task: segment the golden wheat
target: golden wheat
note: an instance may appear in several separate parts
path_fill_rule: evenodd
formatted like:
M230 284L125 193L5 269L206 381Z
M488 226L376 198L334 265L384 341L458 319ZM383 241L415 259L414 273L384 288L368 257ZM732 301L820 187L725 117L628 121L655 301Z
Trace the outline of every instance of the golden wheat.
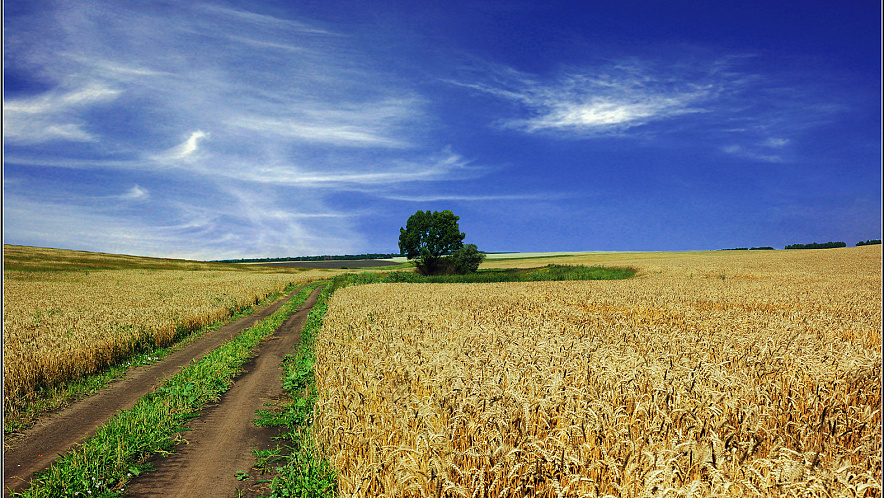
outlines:
M626 281L554 282L490 284L384 284L345 288L335 293L317 343L316 379L321 396L315 407L315 433L325 455L339 472L340 496L881 496L881 257L880 246L844 249L770 252L614 255L615 262L641 268L641 277ZM605 263L603 255L561 262Z
M236 271L195 271L140 269L134 270L4 272L3 329L4 414L10 416L40 388L97 371L121 360L141 346L167 346L180 331L191 330L229 316L231 311L254 304L291 284L317 278L317 272L279 273Z

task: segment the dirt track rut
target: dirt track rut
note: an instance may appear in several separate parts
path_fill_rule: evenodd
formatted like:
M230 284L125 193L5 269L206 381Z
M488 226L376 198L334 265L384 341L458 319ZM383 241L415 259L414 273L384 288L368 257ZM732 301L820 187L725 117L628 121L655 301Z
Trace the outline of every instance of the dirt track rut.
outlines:
M34 474L45 469L62 454L94 435L99 427L118 411L131 408L139 398L155 389L161 381L173 375L196 358L201 357L273 313L302 289L303 287L248 316L229 323L169 355L162 361L130 370L123 379L117 380L101 391L41 420L22 435L10 438L5 442L4 457L4 496L9 496L9 490L19 492L27 488ZM314 292L309 301L301 306L301 310L309 309L315 301L318 292ZM253 417L254 408L248 417L249 423Z
M281 381L282 372L281 364L286 354L292 353L305 323L310 309L315 303L321 288L317 288L295 314L291 315L271 338L262 342L254 359L244 366L244 372L236 378L233 387L223 394L219 402L203 408L199 416L187 424L189 430L182 435L188 443L177 445L175 454L152 460L156 470L141 475L130 483L125 496L140 497L199 497L250 496L267 490L255 485L258 475L254 470L249 479L241 481L236 478L236 472L250 472L256 460L252 450L273 448L276 443L271 439L279 434L278 428L259 428L254 426L255 412L276 400L283 392Z

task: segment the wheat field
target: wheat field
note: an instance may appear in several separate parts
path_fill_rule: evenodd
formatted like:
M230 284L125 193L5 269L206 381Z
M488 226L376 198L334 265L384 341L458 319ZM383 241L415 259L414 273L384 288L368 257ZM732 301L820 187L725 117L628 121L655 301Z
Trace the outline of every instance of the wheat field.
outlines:
M638 278L622 281L541 282L486 284L388 284L347 287L334 293L317 345L316 382L321 396L315 407L314 434L323 454L338 471L339 496L881 496L881 246L829 250L595 254L549 262L628 265L641 269Z
M47 249L4 246L6 270L3 277L3 357L4 417L12 416L26 403L33 399L39 389L95 372L120 361L142 347L166 346L183 333L228 317L236 310L255 304L289 285L329 276L321 271L237 271L206 263L180 262ZM93 269L99 266L155 265L138 269Z

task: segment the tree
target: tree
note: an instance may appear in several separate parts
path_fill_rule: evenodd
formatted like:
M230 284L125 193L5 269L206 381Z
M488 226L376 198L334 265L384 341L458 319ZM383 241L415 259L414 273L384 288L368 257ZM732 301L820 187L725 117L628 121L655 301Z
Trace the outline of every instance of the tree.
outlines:
M459 217L449 210L439 212L418 211L408 219L405 228L400 228L399 249L409 259L415 259L418 270L425 275L440 273L466 273L476 269L484 256L472 243L464 250L463 240L466 234L460 232L458 224Z
M809 244L794 244L785 246L785 249L818 249L837 248L846 247L846 243L842 241L835 242L831 241L826 243L816 243L816 242Z
M455 269L458 274L463 274L476 272L480 264L485 258L485 254L478 251L476 244L465 244L451 255L455 263Z
M873 245L877 245L882 243L881 239L869 239L871 240L861 241L855 244L857 246Z

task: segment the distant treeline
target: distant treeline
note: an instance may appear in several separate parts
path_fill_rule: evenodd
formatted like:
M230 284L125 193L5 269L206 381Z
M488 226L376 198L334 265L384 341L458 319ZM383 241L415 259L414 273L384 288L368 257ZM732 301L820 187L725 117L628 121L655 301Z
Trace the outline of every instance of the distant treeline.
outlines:
M825 243L821 244L816 242L809 244L798 244L786 245L784 249L820 249L835 248L846 247L846 242L830 242Z
M825 243L793 244L784 246L785 250L794 249L822 249L846 247L846 243L841 241L833 242L832 241ZM761 247L740 247L724 249L720 249L723 251L748 250L774 250L774 248L769 246L763 246ZM882 244L881 239L872 239L858 242L854 245L859 246Z
M745 247L732 248L728 249L720 249L723 250L774 250L774 248L769 246L762 246L760 247L753 247L749 248Z
M258 263L273 262L296 261L307 261L350 260L387 259L402 256L397 253L381 254L383 253L366 253L368 254L348 255L333 255L311 256L286 257L282 258L250 258L219 260L215 262L228 263Z

